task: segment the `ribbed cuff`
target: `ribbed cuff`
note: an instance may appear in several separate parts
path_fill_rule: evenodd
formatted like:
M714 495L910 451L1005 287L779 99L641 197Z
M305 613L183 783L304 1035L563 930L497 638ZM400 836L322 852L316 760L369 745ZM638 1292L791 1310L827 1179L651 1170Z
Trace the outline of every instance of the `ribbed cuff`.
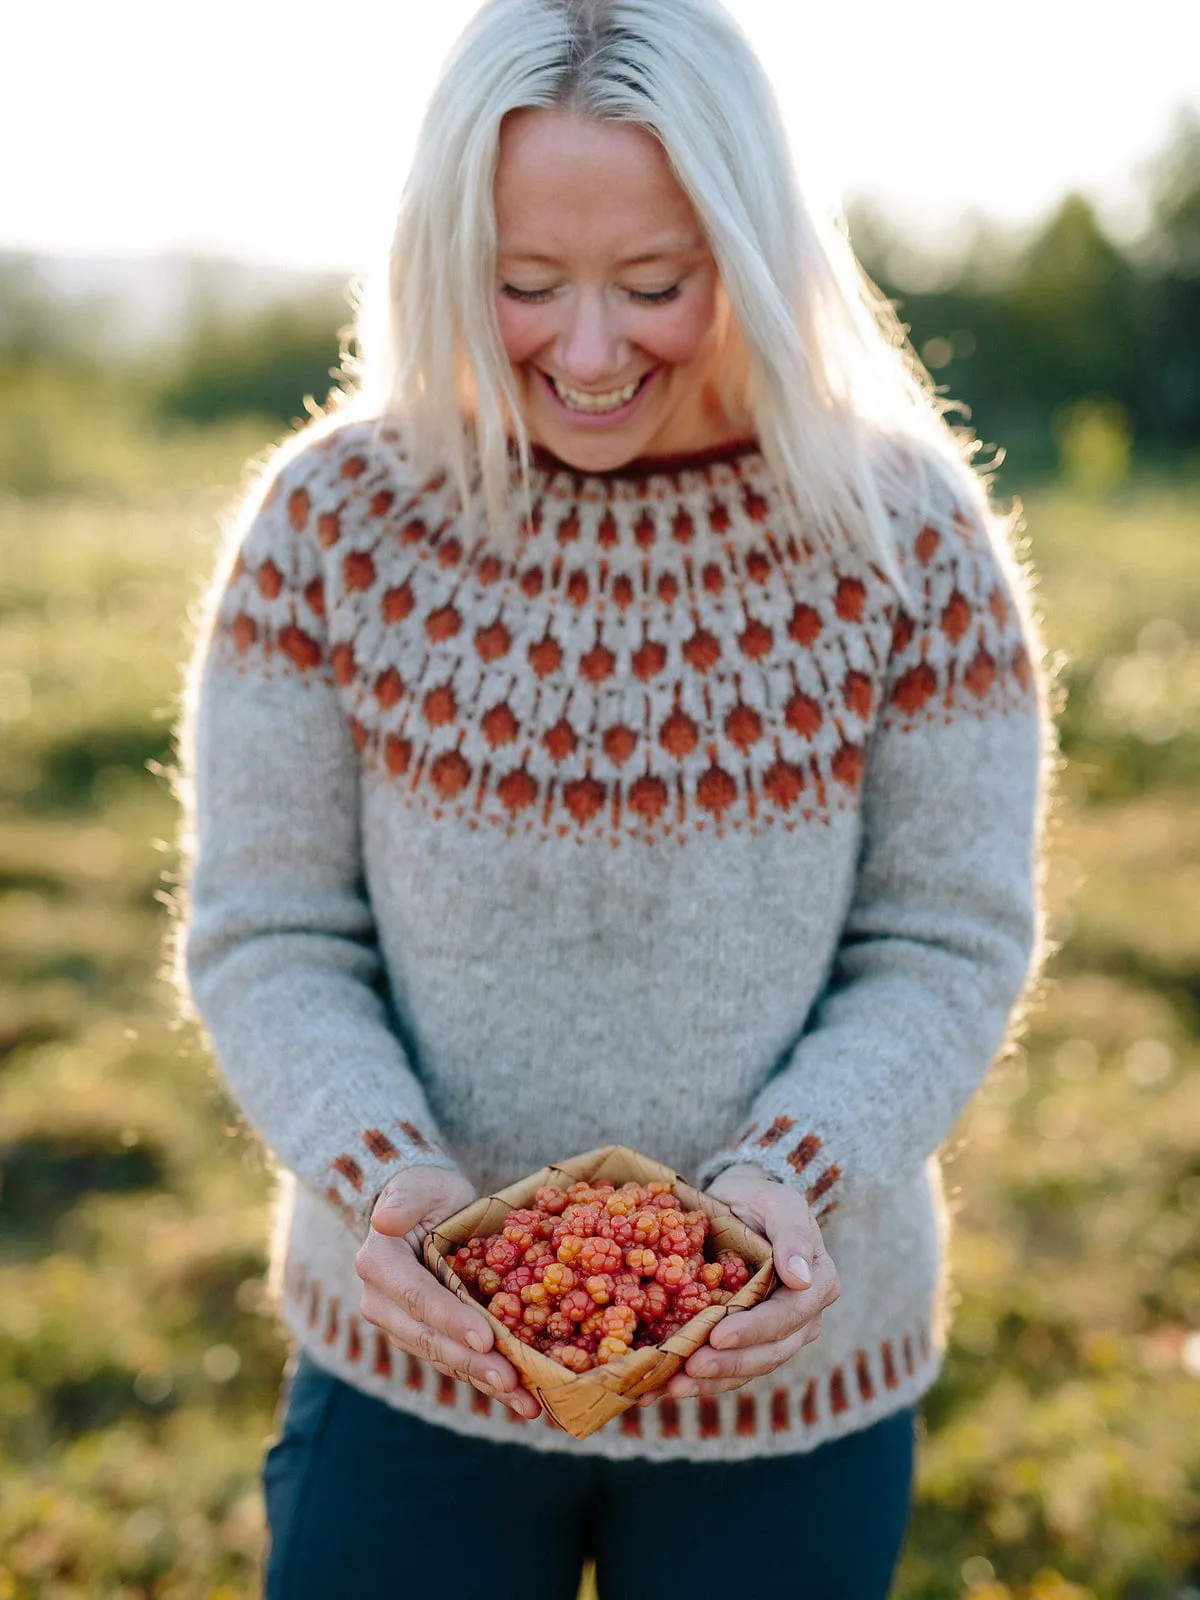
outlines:
M841 1171L819 1134L803 1131L796 1119L780 1114L762 1131L758 1123L751 1123L739 1136L735 1143L709 1158L698 1171L698 1187L706 1190L720 1173L733 1165L755 1164L770 1176L803 1193L818 1222L825 1220L837 1206Z
M409 1120L390 1122L386 1128L375 1127L364 1130L354 1145L338 1154L330 1161L324 1196L360 1240L366 1237L371 1215L381 1190L396 1173L413 1167L428 1166L456 1172L458 1167L429 1134Z

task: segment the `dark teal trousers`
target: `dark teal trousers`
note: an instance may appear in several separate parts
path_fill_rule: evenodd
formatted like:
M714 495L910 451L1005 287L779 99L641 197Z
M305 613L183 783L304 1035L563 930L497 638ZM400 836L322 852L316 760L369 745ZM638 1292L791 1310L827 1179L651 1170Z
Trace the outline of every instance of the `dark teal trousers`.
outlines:
M915 1437L914 1407L809 1452L733 1463L655 1463L538 1451L522 1444L477 1440L412 1417L363 1394L302 1356L290 1386L279 1435L268 1449L263 1471L270 1539L265 1600L574 1600L585 1560L594 1558L600 1600L676 1600L683 1595L727 1594L773 1600L886 1600L909 1518Z

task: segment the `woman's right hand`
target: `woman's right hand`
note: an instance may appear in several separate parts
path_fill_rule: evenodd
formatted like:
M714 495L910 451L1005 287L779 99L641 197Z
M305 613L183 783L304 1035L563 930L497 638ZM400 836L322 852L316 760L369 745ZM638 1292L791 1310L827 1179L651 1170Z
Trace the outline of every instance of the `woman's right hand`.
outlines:
M423 1263L422 1244L428 1231L475 1199L475 1192L461 1173L420 1165L395 1175L380 1193L371 1218L369 1236L356 1255L356 1270L364 1285L360 1311L364 1319L382 1330L395 1347L429 1362L438 1371L466 1381L529 1420L538 1416L541 1408L532 1394L521 1386L517 1369L494 1348L493 1330L482 1312L473 1310L439 1282Z

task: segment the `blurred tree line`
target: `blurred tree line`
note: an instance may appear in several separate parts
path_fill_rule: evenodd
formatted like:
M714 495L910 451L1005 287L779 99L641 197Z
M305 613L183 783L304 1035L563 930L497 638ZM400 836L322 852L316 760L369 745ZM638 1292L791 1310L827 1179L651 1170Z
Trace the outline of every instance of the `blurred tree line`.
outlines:
M1033 233L1013 241L980 218L956 259L932 256L880 214L862 205L847 208L851 240L868 274L896 306L913 344L944 396L968 408L950 419L967 422L985 445L1002 444L1009 466L1024 475L1061 468L1086 487L1120 481L1135 454L1142 464L1195 461L1200 450L1200 114L1182 109L1166 144L1143 173L1144 225L1135 240L1114 241L1087 197L1071 193ZM332 284L249 312L232 310L218 296L201 293L171 345L115 362L99 348L111 315L102 304L66 305L19 263L0 270L0 424L8 425L8 448L0 447L0 483L35 491L53 445L37 434L38 395L65 389L136 409L143 427L212 423L253 413L276 427L304 413L306 395L325 400L352 312L346 294Z
M926 257L865 208L849 208L850 237L867 272L896 305L916 350L946 396L969 405L971 426L985 444L999 440L1025 471L1063 464L1075 478L1119 478L1134 446L1144 462L1193 456L1200 444L1200 116L1189 110L1178 113L1171 138L1143 173L1144 222L1137 239L1121 244L1109 237L1088 198L1069 193L1039 228L1015 248L985 220L978 221L959 259L951 264Z

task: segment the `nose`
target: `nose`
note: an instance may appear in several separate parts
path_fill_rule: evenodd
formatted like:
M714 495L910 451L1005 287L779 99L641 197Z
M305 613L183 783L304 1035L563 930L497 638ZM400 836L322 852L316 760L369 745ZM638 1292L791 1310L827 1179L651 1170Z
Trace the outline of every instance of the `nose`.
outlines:
M616 312L602 292L582 290L569 301L568 321L561 335L559 357L564 375L583 387L595 386L620 372L626 363L626 352Z

